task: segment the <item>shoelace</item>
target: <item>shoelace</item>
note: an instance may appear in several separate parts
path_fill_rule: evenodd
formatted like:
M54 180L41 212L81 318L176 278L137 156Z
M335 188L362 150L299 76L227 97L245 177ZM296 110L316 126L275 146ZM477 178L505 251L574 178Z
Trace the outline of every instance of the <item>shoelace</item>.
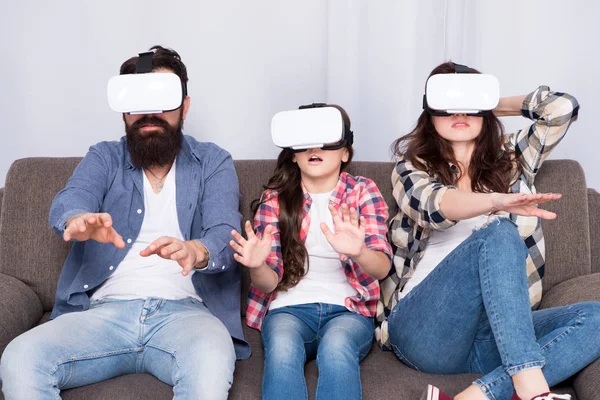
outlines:
M542 397L536 397L533 399L531 400L570 400L572 396L568 395L560 395L551 393L547 395Z

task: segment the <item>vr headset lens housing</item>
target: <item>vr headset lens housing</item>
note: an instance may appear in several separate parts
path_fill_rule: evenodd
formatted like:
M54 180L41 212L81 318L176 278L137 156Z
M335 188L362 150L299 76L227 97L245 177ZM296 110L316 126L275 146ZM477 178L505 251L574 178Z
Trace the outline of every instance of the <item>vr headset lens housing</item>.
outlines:
M499 83L496 77L492 75L468 73L456 73L454 74L437 74L430 77L427 81L423 107L429 114L437 116L446 116L454 114L467 114L479 116L485 115L489 113L498 105L499 99Z
M157 72L155 73L129 74L115 76L110 79L108 83L107 94L110 107L115 111L122 113L143 114L160 113L174 110L178 108L182 105L184 97L182 84L180 79L175 73L167 73Z
M279 112L272 118L271 129L272 139L275 145L282 148L288 148L298 152L303 151L309 148L321 148L325 150L335 150L343 147L352 142L352 132L346 132L345 126L341 112L337 109L333 107L320 107L316 108L305 108L297 110Z

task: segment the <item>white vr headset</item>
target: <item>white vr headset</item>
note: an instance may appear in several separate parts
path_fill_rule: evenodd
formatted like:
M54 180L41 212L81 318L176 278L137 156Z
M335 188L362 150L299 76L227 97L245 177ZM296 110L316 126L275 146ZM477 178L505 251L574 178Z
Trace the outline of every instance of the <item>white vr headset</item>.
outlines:
M149 114L167 112L181 107L188 91L177 74L164 72L152 73L152 59L154 51L140 53L137 61L135 74L127 74L115 76L109 80L107 90L108 101L111 109L120 113L141 114Z
M430 115L441 116L446 116L454 114L468 114L478 116L489 115L499 102L499 82L495 76L475 73L471 73L468 67L458 64L454 64L456 73L432 75L426 83L426 92L423 98L423 107Z
M336 150L353 143L353 133L345 123L341 113L337 108L329 106L323 103L312 103L314 104L300 106L298 110L284 111L278 113L272 118L271 127L272 140L276 146L298 152L304 151L309 148L321 148L325 150Z

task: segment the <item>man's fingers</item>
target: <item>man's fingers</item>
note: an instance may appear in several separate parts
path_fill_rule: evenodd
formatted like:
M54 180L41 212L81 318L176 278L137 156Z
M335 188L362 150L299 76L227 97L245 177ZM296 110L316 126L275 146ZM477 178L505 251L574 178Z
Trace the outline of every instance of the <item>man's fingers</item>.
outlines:
M175 238L167 237L160 237L149 245L147 248L152 252L156 252L158 250L162 247L171 243L174 239Z
M98 215L98 220L100 224L108 228L108 227L112 226L112 217L107 213L102 213Z
M123 248L125 247L125 243L121 235L118 234L116 230L112 229L111 232L111 239L113 244L118 248Z
M140 255L144 257L148 256L152 254L156 254L160 251L162 247L170 243L174 240L176 240L176 239L169 237L160 237L149 245L139 253Z
M160 250L159 255L166 258L170 258L171 255L176 252L181 250L183 248L183 244L181 242L177 241L173 241L173 242L169 244L164 246Z
M182 274L183 276L187 276L193 269L193 265L185 265L185 266L180 264L180 265L182 268Z
M187 257L188 255L188 253L185 248L181 248L180 250L174 252L170 255L170 259L176 261L181 260Z

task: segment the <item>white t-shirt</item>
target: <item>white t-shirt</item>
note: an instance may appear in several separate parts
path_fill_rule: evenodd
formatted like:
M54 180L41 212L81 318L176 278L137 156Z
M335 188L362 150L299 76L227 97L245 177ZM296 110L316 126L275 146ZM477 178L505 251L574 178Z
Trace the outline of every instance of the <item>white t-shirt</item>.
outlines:
M487 215L481 215L468 219L462 220L453 226L443 231L433 231L430 237L423 256L417 265L412 277L407 282L400 293L399 298L406 296L410 291L424 280L437 266L442 260L471 235L474 230L479 228L488 222L489 218ZM495 216L490 217L495 218Z
M145 210L137 210L145 213L140 232L128 253L120 264L116 266L112 274L92 295L92 299L110 298L119 299L141 299L150 297L168 299L179 299L191 297L201 300L196 292L191 279L194 271L186 276L181 275L182 269L175 261L164 259L154 254L147 257L141 257L138 253L161 236L171 236L183 241L184 239L179 226L176 204L176 170L175 163L163 181L164 187L159 193L154 193L151 184L143 172L144 204Z
M319 302L344 306L346 298L357 294L356 290L350 285L344 271L344 267L337 252L333 249L322 232L320 226L321 222L326 223L330 230L334 233L333 219L328 207L329 202L332 192L319 194L310 194L312 203L309 214L311 221L305 244L308 253L309 265L308 273L304 276L296 286L285 292L278 292L274 299L269 306L270 310L286 306Z

